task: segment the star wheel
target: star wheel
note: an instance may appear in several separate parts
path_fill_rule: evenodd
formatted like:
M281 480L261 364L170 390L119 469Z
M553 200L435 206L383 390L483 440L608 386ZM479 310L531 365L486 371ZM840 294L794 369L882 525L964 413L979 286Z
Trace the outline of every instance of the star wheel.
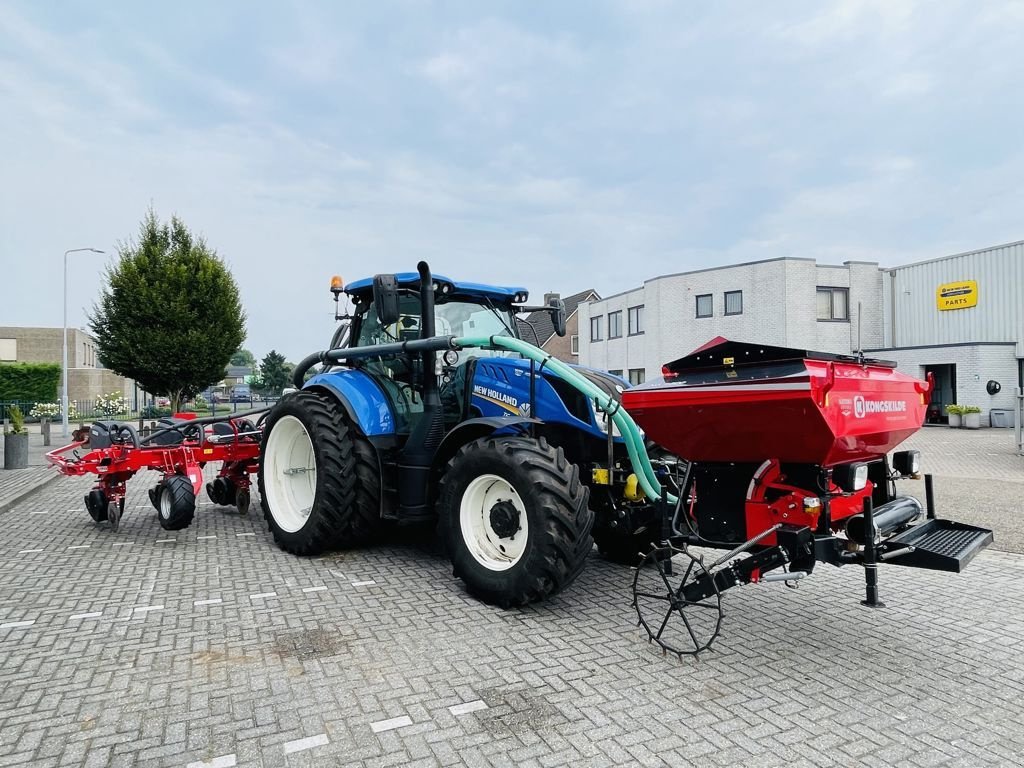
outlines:
M719 634L723 617L721 596L712 574L704 564L702 557L693 555L686 546L681 549L671 545L651 548L636 570L633 582L633 605L637 612L638 624L647 632L650 642L657 643L665 653L684 655L696 655L710 647Z

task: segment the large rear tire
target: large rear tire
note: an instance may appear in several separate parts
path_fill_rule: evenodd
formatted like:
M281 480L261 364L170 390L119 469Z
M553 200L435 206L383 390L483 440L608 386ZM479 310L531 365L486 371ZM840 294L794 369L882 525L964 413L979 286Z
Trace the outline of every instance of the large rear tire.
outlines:
M480 599L506 608L540 601L568 586L582 569L593 544L590 534L594 516L587 506L589 491L580 481L578 468L567 460L562 449L528 437L485 437L463 446L450 461L440 484L439 509L443 533L456 576L462 579L469 591Z
M340 405L329 396L308 392L299 392L282 398L267 418L261 450L258 483L264 516L277 544L284 550L297 555L315 555L331 549L353 547L370 541L380 529L380 479L376 456L372 445L350 425Z

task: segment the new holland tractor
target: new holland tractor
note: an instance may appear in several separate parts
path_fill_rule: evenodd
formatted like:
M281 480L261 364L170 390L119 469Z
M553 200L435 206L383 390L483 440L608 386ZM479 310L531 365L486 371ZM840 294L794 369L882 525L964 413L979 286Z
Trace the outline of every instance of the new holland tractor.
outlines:
M615 402L628 383L606 373L573 367L586 383L572 383L553 369L561 364L518 338L516 314L526 310L527 289L465 283L432 274L424 262L417 271L332 285L336 300L343 291L353 304L347 327L335 336L331 349L308 356L293 372L298 391L284 396L266 419L258 486L266 519L278 545L290 553L309 555L370 542L389 524L438 521L454 570L474 596L505 607L543 599L569 584L582 568L595 538L604 554L621 562L634 559L661 535L651 524L654 513L629 466L628 450L607 412L595 408L590 386ZM557 300L542 309L551 312L557 334L565 336L565 305ZM318 364L322 369L304 382L306 372ZM671 461L658 471L671 472Z

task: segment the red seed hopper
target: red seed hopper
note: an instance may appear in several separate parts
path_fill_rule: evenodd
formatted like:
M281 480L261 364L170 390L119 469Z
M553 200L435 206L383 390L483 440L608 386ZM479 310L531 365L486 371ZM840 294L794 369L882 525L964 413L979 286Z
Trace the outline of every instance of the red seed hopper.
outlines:
M718 337L689 355L663 366L664 378L625 391L623 404L651 439L688 460L703 462L750 462L771 459L829 467L885 455L923 425L932 385L897 371L893 362L731 341Z
M634 603L640 623L664 650L681 654L698 652L715 640L721 623L721 592L746 583L795 582L810 575L817 563L862 565L865 570L865 605L879 607L878 566L882 563L958 573L994 539L990 530L936 517L931 476L925 475L926 504L896 492L897 479L920 476L921 457L917 451L889 452L923 425L933 385L896 371L892 362L740 342L717 338L691 354L663 366L664 377L624 391L622 404L651 439L687 461L674 483L675 498L663 497L661 534L666 544L649 552L634 577ZM729 550L710 564L686 550L690 546ZM673 613L681 614L685 628L676 639L666 639L666 624ZM675 557L683 564L681 581L661 562ZM710 616L699 632L694 623Z

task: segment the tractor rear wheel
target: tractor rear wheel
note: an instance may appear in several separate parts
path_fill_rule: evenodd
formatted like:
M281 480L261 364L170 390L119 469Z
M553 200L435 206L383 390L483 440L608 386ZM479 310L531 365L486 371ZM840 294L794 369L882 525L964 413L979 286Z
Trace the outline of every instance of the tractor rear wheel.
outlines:
M158 517L161 527L166 530L180 530L189 527L194 518L196 499L191 481L185 475L174 475L164 479L157 495L158 507Z
M264 516L277 544L284 550L297 555L315 555L334 548L355 546L371 540L380 529L380 479L376 456L372 445L350 425L341 407L333 398L310 392L299 392L281 399L267 418L261 450L258 484Z
M567 460L562 449L550 445L544 438L512 437L486 437L464 445L449 462L440 484L439 507L442 527L455 575L463 580L468 590L484 601L506 607L538 602L569 585L582 569L592 545L593 514L588 508L589 489L581 483L578 468Z

